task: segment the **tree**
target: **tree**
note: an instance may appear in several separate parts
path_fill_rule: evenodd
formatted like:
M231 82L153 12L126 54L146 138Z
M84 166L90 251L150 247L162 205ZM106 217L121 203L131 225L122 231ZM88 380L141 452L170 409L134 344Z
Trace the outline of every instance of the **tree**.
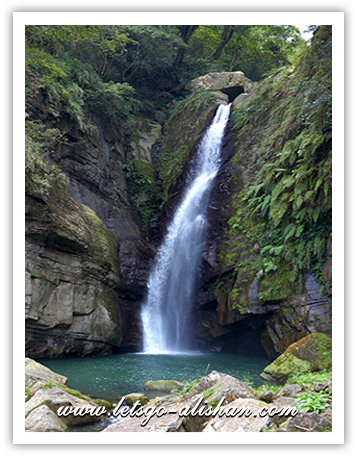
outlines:
M177 54L173 64L173 68L176 70L179 70L183 62L183 59L188 46L187 46L190 39L195 30L199 27L198 26L192 25L185 25L183 26L179 26L180 31L180 35L185 45L180 47Z
M219 45L212 56L213 60L217 61L219 59L224 48L228 43L231 39L235 30L237 30L238 26L232 26L225 25L221 36Z

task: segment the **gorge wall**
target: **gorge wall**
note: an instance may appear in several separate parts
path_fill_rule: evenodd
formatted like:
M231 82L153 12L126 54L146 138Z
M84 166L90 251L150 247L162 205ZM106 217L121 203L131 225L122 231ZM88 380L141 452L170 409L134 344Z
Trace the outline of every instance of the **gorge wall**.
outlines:
M147 278L156 250L181 195L201 136L211 121L218 105L234 98L232 111L233 115L225 135L221 166L211 198L198 297L192 308L197 347L250 354L266 354L272 358L283 352L289 344L312 332L331 333L331 306L329 286L324 289L313 272L306 270L303 284L295 284L285 268L262 276L247 266L247 251L250 241L245 234L232 233L229 222L236 210L244 204L240 194L250 183L265 152L261 137L277 127L273 118L274 103L258 121L238 126L237 113L248 113L267 83L254 84L240 72L207 75L187 85L192 94L171 106L169 114L157 113L157 119L137 119L129 141L124 141L122 133L98 119L92 119L96 129L89 135L83 135L70 124L61 127L68 132L68 141L57 149L47 161L58 165L65 177L44 194L34 188L26 191L26 355L33 358L102 355L110 354L114 350L138 350L141 344L139 310L145 295ZM272 76L277 87L283 87L292 75L292 70ZM322 276L328 285L331 280L331 260L327 257L322 267ZM47 112L41 112L42 118L50 128L56 122Z

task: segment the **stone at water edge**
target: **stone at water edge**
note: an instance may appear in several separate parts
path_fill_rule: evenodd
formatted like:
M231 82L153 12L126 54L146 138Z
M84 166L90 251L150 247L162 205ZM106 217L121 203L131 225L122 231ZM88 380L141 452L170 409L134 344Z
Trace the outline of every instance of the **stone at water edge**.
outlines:
M290 376L303 373L329 369L332 367L332 341L327 335L320 333L312 333L289 346L284 353L277 358L269 365L265 368L261 376L268 381L284 384Z
M150 390L157 391L170 392L173 390L182 390L184 386L184 384L174 380L158 380L156 381L147 381L144 386L145 391L146 390Z
M67 384L67 378L52 371L50 369L43 365L30 358L25 357L25 385L26 387L33 384L37 381L41 380L55 382L53 383Z
M126 400L126 402L131 404L132 405L139 401L140 405L144 406L145 405L149 402L149 398L145 395L141 393L132 393L125 396Z

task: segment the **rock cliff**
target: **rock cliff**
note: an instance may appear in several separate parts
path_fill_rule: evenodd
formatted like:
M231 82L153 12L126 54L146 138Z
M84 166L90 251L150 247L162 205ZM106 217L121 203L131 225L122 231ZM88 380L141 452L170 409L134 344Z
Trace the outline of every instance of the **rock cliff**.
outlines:
M150 262L154 253L152 245L144 241L141 231L141 219L131 199L123 166L124 161L123 142L120 132L104 125L98 119L93 121L96 127L90 135L85 135L69 124L60 126L67 131L67 141L54 151L42 166L47 170L54 162L67 178L52 182L49 191L44 192L40 183L26 189L26 354L31 357L60 357L110 354L113 348L140 346L140 330L138 326L138 311L145 289ZM50 128L54 122L44 111L42 115Z
M213 117L218 104L234 99L232 111L236 116L248 113L261 86L254 84L240 72L207 75L188 84L191 95L173 105L167 120L137 119L130 138L124 139L123 133L99 119L93 119L94 130L85 136L71 125L61 125L69 140L52 154L48 162L59 166L66 178L54 184L46 194L28 188L26 198L26 353L29 357L59 357L109 354L113 349L139 349L141 342L139 311L145 293L148 274L158 244L184 189L200 138ZM238 122L230 121L224 140L221 168L212 193L197 303L193 303L196 339L198 347L255 354L267 354L273 359L292 343L313 332L331 333L331 306L328 289L324 289L313 273L307 270L300 288L292 282L287 266L270 277L270 281L261 281L256 272L245 266L247 248L250 242L244 234L232 235L228 222L242 202L240 192L247 187L257 168L258 159L266 154L261 144L266 131L276 127L268 109L258 123L238 130ZM331 260L327 258L321 273L329 284ZM41 113L43 120L49 128L57 124L47 113Z

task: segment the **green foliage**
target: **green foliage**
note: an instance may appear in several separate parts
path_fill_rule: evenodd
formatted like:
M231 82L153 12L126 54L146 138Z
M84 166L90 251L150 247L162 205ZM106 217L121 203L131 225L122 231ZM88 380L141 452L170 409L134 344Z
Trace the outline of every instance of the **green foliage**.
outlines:
M25 185L27 190L41 196L48 194L51 188L54 183L63 182L65 176L59 170L57 165L50 165L44 162L44 160L60 142L66 142L64 134L57 129L46 129L42 123L38 122L26 121L25 124Z
M113 122L124 126L131 121L133 111L136 105L135 90L128 84L122 84L109 79L111 69L115 60L125 53L126 46L133 41L114 26L26 26L26 105L31 112L36 108L40 96L47 112L57 119L69 120L84 132L92 128L87 115L88 111L100 112L102 116Z
M322 391L318 393L308 393L300 396L296 399L296 403L298 411L319 413L323 411L330 406L329 402L333 396L327 392Z
M195 379L191 381L185 381L183 382L184 386L182 390L177 392L173 392L171 395L171 398L180 398L186 394L192 391L200 381L202 378L198 379Z
M198 71L198 76L207 72L222 71L243 71L247 77L256 81L262 79L264 75L272 69L276 69L291 62L296 48L303 42L298 29L294 26L275 26L271 25L259 26L251 25L229 26L232 33L231 37L224 47L218 59L214 61L213 56L220 45L224 26L214 26L199 26L194 33L190 41L190 47L187 58L193 68Z
M85 128L84 120L85 116L83 109L84 99L84 93L82 88L72 79L69 66L67 63L57 57L50 54L41 49L36 48L32 48L27 45L26 48L26 104L29 109L36 107L39 94L40 94L48 112L56 118L66 115L76 123L81 129Z
M195 94L190 95L184 99L174 104L169 113L169 122L174 118L178 116L182 115L190 111L194 111L199 112L205 110L212 102L216 100L216 96L213 92L202 90Z
M89 109L94 113L98 114L99 113L115 125L124 122L129 126L133 121L133 113L139 102L134 98L135 92L134 88L127 83L120 84L109 81L108 83L100 82L92 89L87 90L87 101Z
M322 370L315 372L308 372L300 374L294 374L289 377L284 385L265 383L258 387L254 387L255 395L259 397L265 392L270 391L274 394L276 394L287 386L289 385L296 384L300 385L303 390L307 390L309 391L313 389L315 385L319 384L332 378L332 370ZM296 394L297 398L301 398L300 394Z
M332 370L324 370L316 372L309 372L296 375L291 375L288 380L286 384L298 384L306 388L310 388L317 384L332 378Z
M250 129L262 130L262 123L270 120L264 134L258 134L255 140L260 153L255 172L250 184L239 194L235 213L229 222L231 234L244 233L252 246L248 254L255 271L263 271L263 277L274 279L276 271L281 271L286 264L290 266L290 282L302 281L303 270L313 270L314 265L321 264L331 253L331 205L332 173L331 136L331 37L327 29L326 34L319 39L315 39L302 57L300 67L294 72L288 67L268 78L246 105L234 111L233 118L239 140ZM265 299L276 298L268 294Z
M63 384L51 381L47 381L42 384L41 388L45 390L50 389L54 387L57 387L66 392L80 399L89 400L89 397L81 393L80 391L68 388L68 387Z
M206 390L201 393L208 402L210 406L210 401L209 401L212 396L218 391L223 384L222 383L220 384L212 387Z
M270 391L274 394L278 393L279 391L283 389L282 385L265 383L260 386L256 387L253 387L255 395L258 397L259 397L265 392Z
M153 170L147 171L145 165L151 166L150 164L146 164L130 159L131 160L126 160L122 167L125 172L131 193L132 199L139 214L142 224L143 230L147 229L152 218L159 213L159 209L162 202L161 181L159 180L154 181Z
M48 26L28 25L26 29L26 107L35 110L40 98L48 111L57 119L66 119L72 121L83 131L92 128L86 112L99 112L111 122L119 123L125 129L131 121L134 112L139 111L150 116L158 109L165 110L173 99L184 95L184 87L189 80L211 71L222 71L243 70L249 78L260 79L264 73L287 62L289 53L298 46L300 41L297 29L293 26L195 26L153 25L68 25ZM230 32L228 41L223 44L223 35L225 30ZM215 56L220 47L220 56Z

